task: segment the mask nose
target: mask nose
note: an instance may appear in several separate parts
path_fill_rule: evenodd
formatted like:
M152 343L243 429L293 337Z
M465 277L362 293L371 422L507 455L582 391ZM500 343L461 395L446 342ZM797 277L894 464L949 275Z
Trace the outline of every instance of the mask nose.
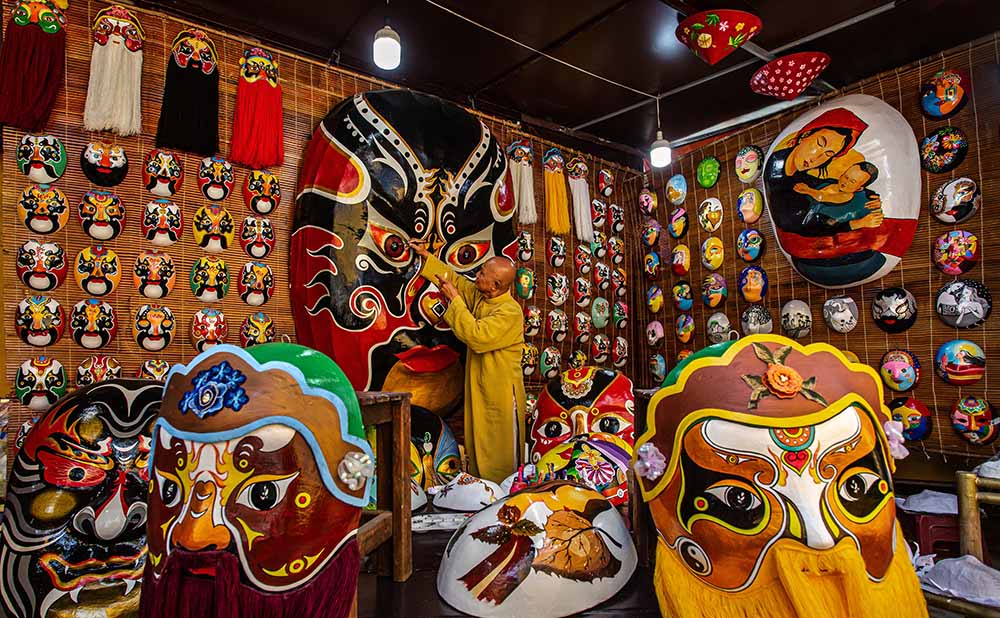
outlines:
M198 481L193 488L187 511L178 523L171 536L172 544L179 548L191 551L204 551L224 549L230 545L231 536L227 527L215 522L213 510L218 497L218 487L211 481Z

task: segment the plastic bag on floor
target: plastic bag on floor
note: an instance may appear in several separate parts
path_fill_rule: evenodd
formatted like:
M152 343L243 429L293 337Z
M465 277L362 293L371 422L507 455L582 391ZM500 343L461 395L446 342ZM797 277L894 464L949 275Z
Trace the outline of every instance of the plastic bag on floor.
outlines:
M972 556L941 560L921 577L922 587L928 591L962 599L979 604L1000 607L1000 571L987 566Z

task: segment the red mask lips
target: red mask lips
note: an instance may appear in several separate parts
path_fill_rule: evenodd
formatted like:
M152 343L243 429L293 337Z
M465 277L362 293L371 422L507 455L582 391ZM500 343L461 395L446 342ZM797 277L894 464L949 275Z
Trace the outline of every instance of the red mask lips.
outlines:
M396 354L396 356L406 369L414 373L436 373L449 367L459 359L459 353L449 346L442 344L431 348L421 345L414 346L403 352Z

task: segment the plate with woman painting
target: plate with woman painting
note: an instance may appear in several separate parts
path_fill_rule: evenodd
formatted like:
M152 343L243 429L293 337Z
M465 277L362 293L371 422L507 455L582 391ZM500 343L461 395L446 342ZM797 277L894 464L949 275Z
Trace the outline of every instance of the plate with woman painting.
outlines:
M783 130L769 148L763 175L767 206L779 246L797 272L811 282L826 288L844 288L879 279L892 270L911 244L917 224L920 200L920 161L915 137L907 121L893 108L877 98L865 95L846 95L803 114Z

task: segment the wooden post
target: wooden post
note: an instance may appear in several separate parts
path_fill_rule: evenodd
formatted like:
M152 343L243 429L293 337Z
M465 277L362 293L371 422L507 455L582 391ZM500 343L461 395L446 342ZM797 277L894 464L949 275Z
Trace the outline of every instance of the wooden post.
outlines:
M392 403L392 441L397 446L392 459L392 501L394 506L392 542L393 546L393 579L397 582L406 581L412 573L412 545L410 473L409 468L409 452L411 425L410 414L410 393L406 394Z
M962 555L971 555L981 561L983 560L982 545L982 534L977 495L977 478L975 474L970 472L961 471L956 473L958 496L959 524L960 528L960 551Z

